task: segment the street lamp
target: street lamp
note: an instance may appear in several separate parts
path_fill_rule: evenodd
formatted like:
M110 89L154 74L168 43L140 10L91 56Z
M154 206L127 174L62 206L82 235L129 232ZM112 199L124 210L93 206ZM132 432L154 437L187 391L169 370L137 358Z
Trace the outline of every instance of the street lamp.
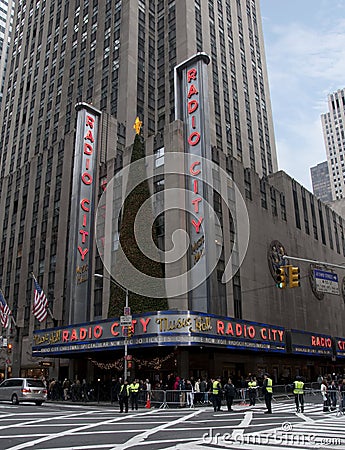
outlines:
M118 283L112 278L110 277L106 277L100 274L94 274L94 277L102 278L110 280L112 283L124 291L126 295L125 300L125 313L128 312L129 293L127 288L125 288ZM127 360L128 352L128 338L129 337L125 336L124 345L124 380L127 380L128 370L128 364Z

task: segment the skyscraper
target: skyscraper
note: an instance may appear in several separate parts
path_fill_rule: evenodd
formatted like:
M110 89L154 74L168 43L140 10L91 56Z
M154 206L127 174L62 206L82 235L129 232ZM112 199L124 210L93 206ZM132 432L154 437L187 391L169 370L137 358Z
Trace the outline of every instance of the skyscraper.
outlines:
M4 84L6 67L8 58L8 54L12 30L12 26L14 10L14 1L10 0L6 1L2 0L0 2L0 107L2 99Z
M206 281L201 299L197 290L177 298L168 296L169 310L163 318L157 313L135 319L143 334L136 344L141 354L157 342L157 347L176 346L171 336L160 336L166 331L186 332L181 341L197 349L194 355L200 365L221 361L229 345L246 349L285 352L282 326L302 328L315 322L311 314L297 315L283 299L275 284L276 264L283 264L284 248L277 239L289 238L292 249L302 242L314 251L321 229L322 245L327 246L321 209L315 214L314 199L282 173L278 172L259 5L258 0L104 0L41 0L36 2L17 0L14 22L14 33L1 113L0 170L0 284L18 325L13 353L14 373L39 374L37 359L30 358L31 344L37 345L35 356L48 356L38 347L57 344L57 355L76 351L75 341L80 339L84 351L100 350L119 353L122 326L118 318L108 317L111 283L94 241L94 215L98 200L113 178L129 161L134 137L133 124L137 115L143 123L141 133L147 155L154 155L156 172L150 181L151 191L164 196L171 179L159 172L169 152L185 152L186 130L190 127L190 147L194 148L200 137L195 129L201 123L208 139L203 142L206 158L214 162L213 173L216 180L221 168L239 184L252 218L251 245L245 267L240 270L238 236L242 231L214 186L208 197L221 225L214 226L213 245L220 248L218 265ZM31 272L35 275L47 297L53 317L40 324L32 315L33 287ZM195 234L191 234L190 266L203 259L207 249L199 232L202 221L194 222ZM203 192L197 179L200 169L198 159L189 165L189 172L195 179L188 195L196 213L201 211L201 199L189 197ZM344 246L342 223L334 214L334 242L329 228L331 251L340 254ZM212 333L204 342L223 346L217 357L213 357L213 348L205 359L198 337L205 331ZM226 285L220 281L232 249L235 275ZM191 116L189 123L178 113L175 86L180 94ZM163 216L157 216L157 241L164 247L166 230ZM226 194L235 210L238 206L234 183L229 181ZM187 223L182 213L169 215L168 227ZM108 234L106 245L113 250L119 246L119 235ZM186 350L182 348L178 357L183 368L188 371ZM198 103L208 111L199 123ZM90 364L96 352L88 358L79 358L79 364ZM290 299L300 306L302 298L288 293ZM223 244L217 238L222 224L224 232ZM277 326L242 321L269 321ZM68 362L61 361L66 376ZM187 316L192 307L197 313ZM232 337L248 341L231 341ZM239 322L228 322L232 316ZM95 273L105 277L92 278ZM180 265L187 264L185 256Z
M345 145L344 125L345 121L345 89L338 89L337 91L328 95L328 101L329 111L321 115L322 126L325 146L326 150L330 181L331 185L332 199L335 200L343 198L345 194L345 163L344 159Z
M332 201L332 195L330 179L328 167L328 161L323 162L318 164L310 169L313 189L313 192L315 196L324 202L328 202Z

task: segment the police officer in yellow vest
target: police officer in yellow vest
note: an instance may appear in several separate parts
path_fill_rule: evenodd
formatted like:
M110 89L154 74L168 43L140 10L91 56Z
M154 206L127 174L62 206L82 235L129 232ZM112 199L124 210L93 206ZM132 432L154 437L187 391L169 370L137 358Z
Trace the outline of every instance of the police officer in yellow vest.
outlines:
M293 392L295 396L296 412L304 412L304 383L301 376L296 376L296 378L294 382L293 383Z
M212 387L212 401L214 409L215 412L221 410L221 406L222 392L221 378L219 377L215 380L213 380Z
M123 413L124 406L125 408L125 412L128 413L128 402L130 394L130 389L127 380L123 380L121 385L118 396L120 409L120 413Z
M264 395L266 407L267 407L267 411L265 411L265 414L271 414L272 412L272 405L271 407L273 391L272 386L273 386L273 382L268 373L265 373L264 377L263 388Z
M256 392L257 384L256 379L255 377L251 377L249 382L248 383L248 390L249 394L250 406L255 406L256 398Z
M135 379L129 386L131 395L130 393L131 405L133 411L135 407L136 410L138 410L138 400L140 384L138 379Z

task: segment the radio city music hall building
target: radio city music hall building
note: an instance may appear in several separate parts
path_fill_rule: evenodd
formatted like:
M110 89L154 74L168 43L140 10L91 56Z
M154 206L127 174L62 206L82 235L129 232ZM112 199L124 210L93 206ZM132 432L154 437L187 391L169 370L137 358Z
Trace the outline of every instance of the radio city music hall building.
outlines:
M277 289L274 272L285 254L340 263L344 255L343 219L283 172L278 171L259 6L258 1L105 1L72 1L31 3L19 0L15 12L13 37L1 113L1 237L0 284L18 325L11 330L13 349L12 374L39 374L45 361L49 376L61 377L87 373L89 378L120 372L125 341L119 317L108 317L111 286L105 266L113 271L113 252L105 265L95 230L97 209L106 185L129 163L134 136L133 125L136 115L144 122L141 132L147 155L153 159L150 189L164 205L168 187L177 186L186 191L181 212L167 211L159 219L158 237L168 248L173 231L182 227L190 238L191 248L180 260L165 266L165 277L176 277L195 266L182 293L167 284L165 293L169 307L164 311L148 311L133 315L134 334L128 341L134 371L211 375L271 370L277 380L300 372L311 378L318 372L342 367L344 307L342 275L339 270L339 295L318 292L310 265L301 263L301 288ZM33 295L31 272L35 273L48 298L54 320L39 324L31 313ZM189 175L183 180L178 175L165 177L168 156L171 152L187 155ZM245 210L247 250L242 249L242 217L236 213ZM226 194L221 189L220 168L234 182L226 184ZM216 253L218 262L209 275L209 259ZM215 210L218 221L209 220L207 203ZM232 276L222 284L223 273L229 270ZM104 274L103 280L93 278L93 273ZM104 240L114 238L104 233Z

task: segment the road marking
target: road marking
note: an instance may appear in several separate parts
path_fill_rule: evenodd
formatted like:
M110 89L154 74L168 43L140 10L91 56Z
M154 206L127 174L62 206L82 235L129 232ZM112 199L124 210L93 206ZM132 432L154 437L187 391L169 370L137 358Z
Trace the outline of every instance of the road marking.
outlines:
M69 429L58 433L50 434L38 439L20 444L19 444L8 449L9 450L21 450L27 447L31 447L44 442L71 435L75 433L83 430L92 428L117 422L132 418L138 416L135 414L131 415L127 414L126 415L95 423L84 426L79 426L76 428ZM93 411L89 411L81 414L93 414ZM148 415L151 411L147 413ZM20 424L17 425L20 426Z
M146 439L151 435L182 422L183 422L200 414L203 410L196 410L186 416L183 416L175 420L153 428L137 435L127 441L123 444L117 444L116 447L112 447L111 450L125 450L131 447L141 445L145 439Z
M236 439L236 437L244 434L244 430L248 427L252 420L253 416L253 412L251 411L247 412L246 412L244 417L240 424L239 425L237 429L232 432L230 440L231 439Z

